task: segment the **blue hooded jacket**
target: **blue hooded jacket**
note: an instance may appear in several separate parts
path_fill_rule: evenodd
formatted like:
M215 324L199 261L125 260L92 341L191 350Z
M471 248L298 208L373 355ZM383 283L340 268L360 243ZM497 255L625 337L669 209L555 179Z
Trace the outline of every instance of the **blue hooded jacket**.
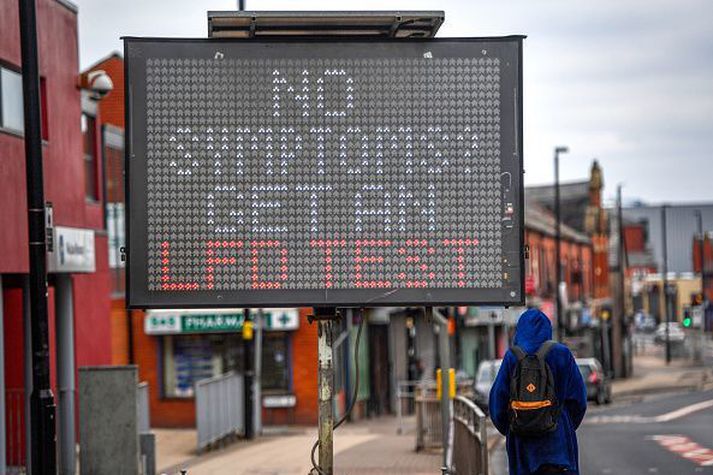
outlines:
M523 438L509 433L509 405L511 376L517 363L517 358L511 351L507 352L491 390L489 400L490 415L495 426L507 439L506 443L509 462L509 475L535 475L542 465L552 465L566 468L569 473L579 474L578 459L578 446L575 432L583 420L587 405L586 388L580 372L570 351L566 346L556 343L548 353L546 359L553 375L557 400L562 409L556 430L537 438ZM552 339L552 326L546 315L537 309L530 309L522 314L517 324L514 343L529 354L534 354L543 342Z

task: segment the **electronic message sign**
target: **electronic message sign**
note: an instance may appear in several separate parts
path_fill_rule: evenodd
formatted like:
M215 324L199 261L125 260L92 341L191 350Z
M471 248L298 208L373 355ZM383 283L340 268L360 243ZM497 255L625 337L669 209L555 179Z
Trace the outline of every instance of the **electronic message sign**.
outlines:
M479 39L262 41L157 39L126 38L128 253L128 304L133 307L371 306L465 304L515 304L523 301L523 262L521 37Z

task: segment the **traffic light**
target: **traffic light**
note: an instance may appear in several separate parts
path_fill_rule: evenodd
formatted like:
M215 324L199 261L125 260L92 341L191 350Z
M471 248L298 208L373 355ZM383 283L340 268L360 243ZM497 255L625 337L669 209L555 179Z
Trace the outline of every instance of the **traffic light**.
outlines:
M682 320L682 324L684 328L690 328L692 324L691 308L688 307L684 309L684 311Z

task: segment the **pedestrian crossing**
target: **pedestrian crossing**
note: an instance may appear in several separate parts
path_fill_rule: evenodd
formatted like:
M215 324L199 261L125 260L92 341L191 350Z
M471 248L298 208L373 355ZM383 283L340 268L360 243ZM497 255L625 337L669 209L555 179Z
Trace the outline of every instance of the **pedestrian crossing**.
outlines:
M706 448L693 441L689 437L682 435L654 435L646 438L656 442L664 448L684 458L693 462L702 467L706 467L713 466L713 449Z

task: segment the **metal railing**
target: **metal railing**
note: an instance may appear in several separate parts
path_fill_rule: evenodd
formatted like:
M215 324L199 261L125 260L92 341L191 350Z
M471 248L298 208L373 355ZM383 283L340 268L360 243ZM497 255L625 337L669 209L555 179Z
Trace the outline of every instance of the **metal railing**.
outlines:
M416 415L416 450L439 448L443 448L443 430L441 410L441 402L437 396L436 382L432 380L425 380L418 383L414 389L414 400ZM457 383L457 395L464 396L468 396L473 394L473 380L462 380Z
M403 434L405 430L404 423L404 416L414 414L416 409L415 400L417 387L421 383L418 381L401 381L397 383L397 403L396 407L398 423L397 434Z
M474 402L463 396L457 396L453 402L453 411L451 447L452 463L449 474L456 475L488 475L488 457L486 416L477 406Z
M416 451L434 448L441 448L443 445L440 400L437 398L436 385L435 381L424 381L415 387L415 399L417 432L416 437Z
M230 437L243 433L245 428L244 399L244 377L231 371L223 375L198 381L195 388L195 398L197 433L197 448L199 452Z

